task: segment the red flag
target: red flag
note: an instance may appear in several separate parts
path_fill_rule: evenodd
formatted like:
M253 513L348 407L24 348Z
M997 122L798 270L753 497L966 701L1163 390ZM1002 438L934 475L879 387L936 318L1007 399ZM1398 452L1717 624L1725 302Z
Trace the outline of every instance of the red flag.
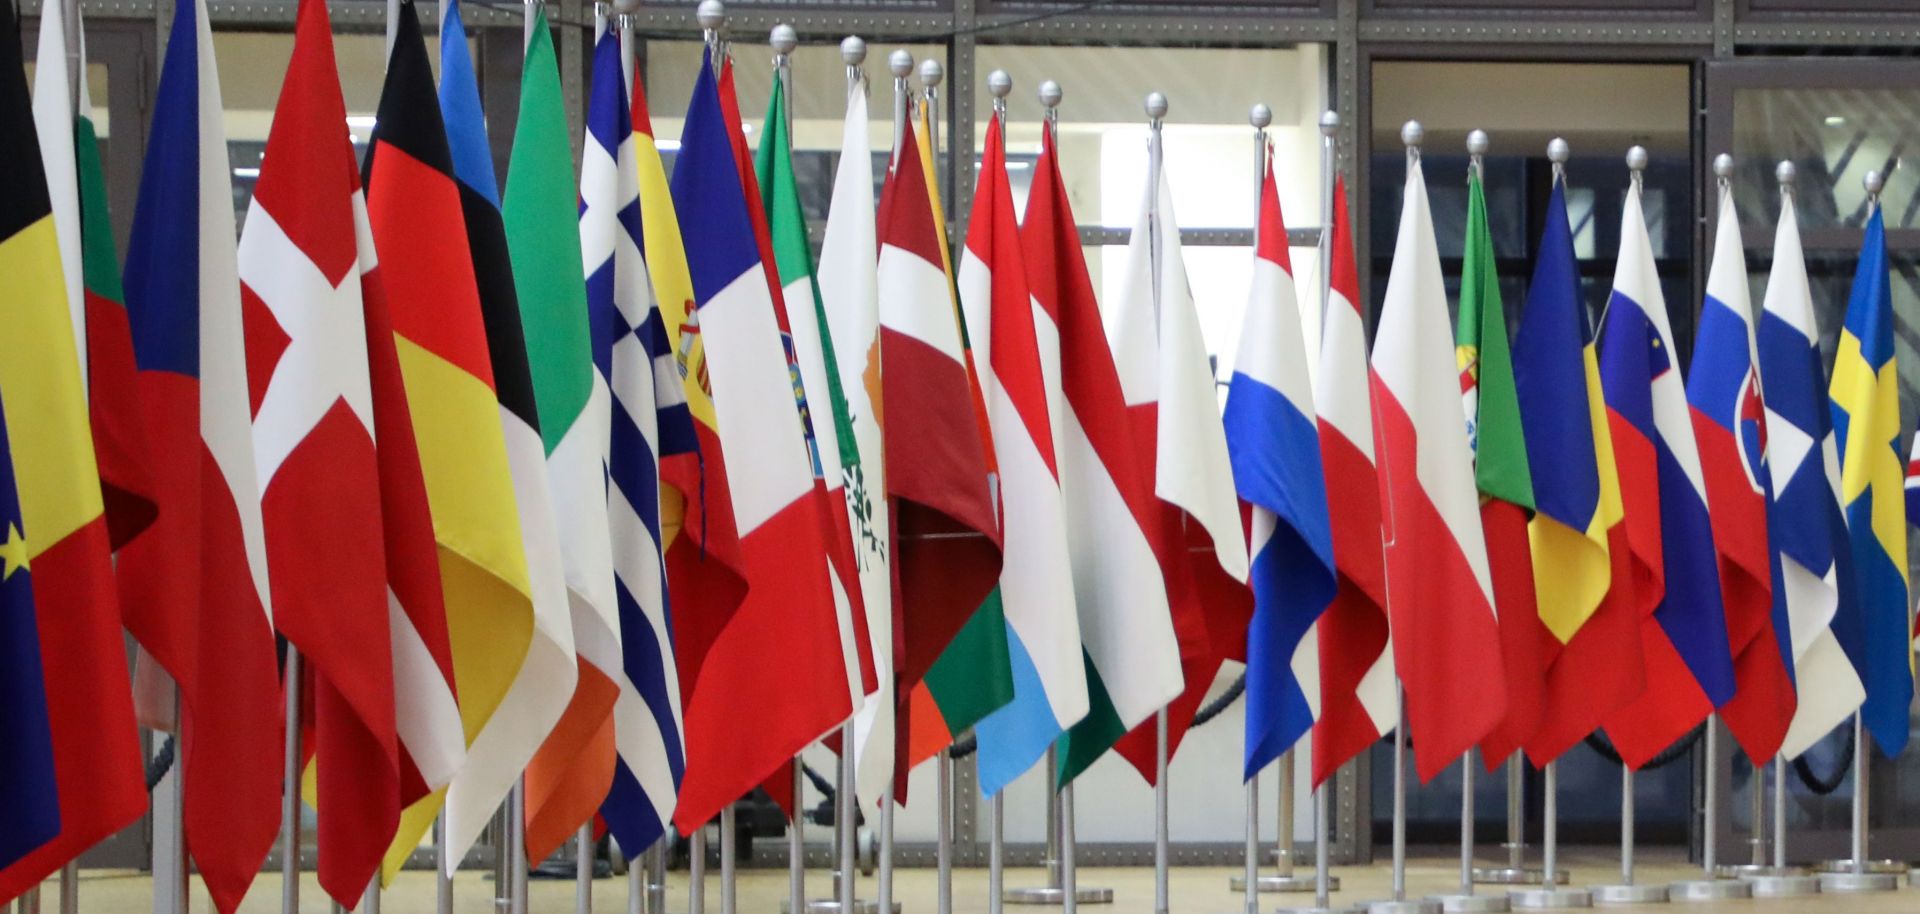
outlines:
M292 55L238 251L254 432L276 627L303 653L313 690L321 884L337 902L355 905L373 876L398 823L400 788L379 466L373 439L373 400L368 362L366 300L384 313L370 228L348 137L327 12L323 0L301 0Z

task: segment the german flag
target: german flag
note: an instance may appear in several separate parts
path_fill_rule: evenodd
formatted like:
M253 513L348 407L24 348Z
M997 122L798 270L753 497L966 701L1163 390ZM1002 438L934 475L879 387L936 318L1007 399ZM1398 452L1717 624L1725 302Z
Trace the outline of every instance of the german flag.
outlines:
M366 168L368 208L389 302L437 544L449 640L464 737L470 747L500 707L520 671L533 638L531 589L501 417L506 394L496 382L495 360L468 249L462 197L429 74L413 6L402 6L401 25ZM431 823L444 794L436 794L406 809L385 866L389 879ZM449 807L449 857L456 861L465 851L459 803ZM451 789L485 763L471 751Z
M58 791L58 833L0 869L0 902L14 898L90 846L140 817L146 800L105 520L74 332L22 60L18 18L10 12L0 17L0 184L0 276L6 276L7 292L0 300L0 396L8 410L6 430L19 497L19 521L4 532L6 568L29 567L54 774ZM16 810L8 806L0 831L11 831Z

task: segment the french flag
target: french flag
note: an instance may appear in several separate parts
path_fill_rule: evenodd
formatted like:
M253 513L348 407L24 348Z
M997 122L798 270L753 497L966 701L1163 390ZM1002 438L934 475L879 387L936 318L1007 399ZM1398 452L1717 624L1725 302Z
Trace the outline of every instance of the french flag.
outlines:
M1247 639L1247 705L1244 776L1251 777L1289 748L1313 725L1320 703L1317 654L1308 635L1333 597L1338 584L1318 433L1295 286L1271 160L1262 183L1252 285L1223 419L1236 487L1248 509L1252 584L1255 604Z
M1641 696L1602 723L1626 764L1636 770L1732 698L1735 687L1704 478L1685 390L1673 357L1673 336L1644 221L1638 185L1627 192L1614 285L1601 330L1600 373L1615 441L1630 538L1652 529L1658 549L1664 595L1640 624L1647 686Z
M1724 718L1750 759L1760 764L1777 754L1796 705L1784 588L1773 586L1780 575L1779 556L1768 536L1768 508L1771 490L1764 406L1754 352L1754 336L1746 270L1731 188L1722 183L1718 227L1687 390L1710 503L1714 541L1720 556L1721 581L1738 692L1723 709Z

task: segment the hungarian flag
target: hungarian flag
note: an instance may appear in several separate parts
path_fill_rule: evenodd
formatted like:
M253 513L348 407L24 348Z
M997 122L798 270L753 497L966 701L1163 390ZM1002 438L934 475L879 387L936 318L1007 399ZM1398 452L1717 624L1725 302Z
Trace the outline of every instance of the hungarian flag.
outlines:
M1154 441L1154 458L1149 464L1159 505L1158 558L1167 585L1184 686L1168 709L1168 758L1173 754L1224 659L1244 659L1248 621L1252 610L1245 527L1242 523L1213 376L1184 262L1166 168L1157 168L1145 190L1128 246L1124 278L1104 319L1134 435ZM1156 726L1150 720L1134 728L1114 746L1151 784L1156 778Z
M684 391L673 379L671 352L642 254L636 146L622 72L624 52L617 32L603 23L595 48L595 69L581 182L580 232L587 265L587 292L595 367L610 396L610 420L606 454L607 498L623 662L613 720L618 756L611 786L599 811L622 848L631 852L650 847L666 832L685 765L680 723L681 705L663 561L659 467L664 455L691 453L695 446Z
M1301 648L1337 588L1331 528L1296 289L1269 148L1259 198L1252 282L1223 420L1236 484L1249 517L1250 574L1255 604L1247 639L1246 720L1243 778L1251 779L1310 730L1320 701L1317 668L1296 662L1314 654Z
M731 481L732 513L750 583L746 600L726 617L675 618L676 636L700 646L698 671L685 693L689 766L675 818L683 833L701 825L852 713L824 540L823 500L817 494L790 361L786 355L768 271L758 248L743 175L730 137L738 121L724 114L714 60L704 60L689 108L673 182L700 330L723 448L755 457L752 463L738 466Z
M1407 722L1418 774L1424 783L1484 738L1504 719L1506 704L1500 639L1464 419L1441 274L1421 162L1410 154L1402 215L1372 357L1385 555L1396 658L1407 703Z
M324 0L301 0L294 45L237 252L254 438L276 628L302 653L313 706L321 885L339 904L354 905L375 873L397 825L400 795L392 651L365 311L369 300L383 308L378 267L350 143L339 127L346 119Z
M1864 651L1846 524L1838 506L1839 464L1827 401L1820 395L1826 379L1818 343L1819 338L1792 195L1783 192L1772 262L1757 332L1758 363L1764 387L1768 457L1773 486L1769 512L1771 538L1781 557L1776 591L1785 595L1797 705L1779 752L1795 759L1852 715L1864 700L1865 690L1853 660Z
M508 389L491 364L483 315L463 234L462 189L456 184L413 3L403 3L365 173L367 205L376 245L384 255L381 279L391 305L398 357L434 531L462 740L469 750L447 787L456 797L448 807L449 854L442 860L456 862L464 855L463 826L475 835L498 805L497 793L484 805L458 803L459 784L496 761L475 739L493 718L528 653L532 616L529 579L495 387ZM441 809L442 793L408 806L383 866L390 880ZM453 58L442 58L450 81L458 80ZM444 677L422 696L447 687ZM397 699L412 695L413 689L397 689ZM418 763L411 740L403 740Z
M1616 449L1629 544L1640 569L1635 579L1646 684L1634 700L1603 718L1606 732L1629 767L1638 768L1693 728L1733 696L1734 684L1703 475L1677 363L1668 313L1655 269L1637 186L1626 194L1619 259L1600 343L1600 373ZM1575 294L1571 233L1549 239L1566 269L1568 294ZM1564 187L1550 207L1548 230L1555 233L1564 220Z
M118 571L126 580L126 628L178 683L182 712L186 845L220 911L236 909L276 839L281 822L282 704L268 594L268 572L256 467L242 297L236 271L231 175L210 29L203 1L178 4L159 83L127 263L126 288L143 409L148 421L147 452L160 507L155 523L119 551ZM30 503L26 518L30 529L37 527ZM112 667L123 662L116 642ZM35 580L49 574L43 562ZM23 493L38 489L23 480Z
M714 405L707 353L695 305L694 288L676 210L645 105L644 88L637 70L634 75L633 127L636 132L643 252L672 350L672 364L687 401L698 446L694 452L661 455L662 534L665 545L673 640L684 714L692 713L691 694L714 638L744 603L747 585L747 562L735 523L722 438ZM683 747L692 718L683 716Z
M1908 553L1898 438L1902 432L1894 338L1894 325L1883 213L1877 198L1869 203L1870 212L1836 354L1829 394L1840 462L1839 502L1847 522L1853 568L1858 585L1862 638L1842 640L1862 645L1864 650L1853 657L1867 693L1859 715L1884 754L1895 758L1907 744L1909 708L1913 698L1912 639L1907 617Z
M1756 358L1746 267L1731 185L1721 184L1718 226L1686 392L1700 449L1720 571L1737 691L1721 712L1732 733L1757 767L1776 755L1796 706L1784 587L1773 584L1780 575L1779 555L1767 533L1771 486L1765 407Z
M9 775L0 781L0 801L6 811L0 823L0 874L5 874L26 856L56 838L61 832L61 806L38 620L35 615L28 550L3 410L0 410L0 663L0 767ZM0 893L0 904L9 901L20 889ZM20 886L37 885L37 878Z
M891 646L889 577L881 540L885 517L876 518L867 479L869 462L856 435L840 360L823 299L824 276L817 280L791 152L788 105L782 80L775 80L755 161L756 180L767 215L774 266L782 286L790 350L807 396L805 407L812 441L816 487L826 496L827 542L840 561L834 562L835 603L850 699L855 709L856 794L875 809L895 767L891 681L882 685L873 644ZM872 231L864 232L864 273L856 255L849 255L844 221L831 254L840 261L834 281L858 286L856 292L837 285L836 294L871 297L876 285ZM863 140L860 153L847 157L864 163L866 210L872 212L871 162ZM878 435L869 433L870 443L878 457ZM883 660L890 680L891 656ZM870 404L863 416L871 424Z
M568 707L531 762L526 778L526 851L532 862L543 860L593 815L612 783L615 760L613 710L623 675L607 509L604 461L608 431L608 390L594 369L579 224L579 199L551 35L543 9L535 20L528 47L503 211L546 462L546 475L562 557L578 676Z
M895 148L879 206L878 288L879 292L879 401L892 558L896 695L910 695L923 678L931 689L941 684L930 670L963 632L980 632L976 612L995 590L1002 564L996 499L990 485L991 452L976 412L960 317L955 310L943 235L932 208L926 168L919 160L917 132L909 120ZM940 710L948 728L958 727L942 702Z
M1039 308L1035 320L1058 344L1061 393L1055 400L1054 417L1080 627L1082 661L1087 682L1089 712L1059 742L1057 781L1067 784L1113 746L1114 742L1177 697L1184 686L1159 553L1159 503L1153 492L1153 440L1132 434L1125 399L1085 260L1052 129L1045 129L1022 232L1029 287Z
M1635 440L1608 424L1593 336L1581 294L1568 221L1564 216L1564 181L1555 182L1541 247L1513 348L1513 380L1535 512L1529 524L1537 642L1544 651L1545 691L1535 730L1522 744L1536 765L1552 762L1640 694L1646 683L1639 648L1638 608L1649 605L1633 565L1631 502L1622 503L1623 469L1636 453Z
M1540 725L1546 694L1547 639L1551 637L1538 612L1527 520L1537 510L1511 356L1506 313L1501 297L1480 169L1469 167L1465 250L1456 334L1456 358L1480 504L1480 512L1499 623L1507 696L1507 713L1480 746L1489 771L1527 744Z
M1330 512L1338 586L1333 599L1316 625L1321 704L1312 739L1312 782L1317 789L1340 767L1395 728L1399 714L1399 700L1388 618L1378 479L1374 456L1374 422L1365 320L1359 308L1358 284L1343 178L1336 178L1326 270L1329 286L1324 312L1314 399L1327 491L1339 493L1340 510Z
M907 755L903 773L951 745L956 737L1014 698L1014 684L1002 596L997 582L914 687L906 701ZM961 325L961 340L973 414L984 444L989 479L998 480L985 397L954 287L945 212L928 138L932 135L930 104L923 98L917 102L917 127L914 137L953 310Z
M1058 363L1057 327L1040 325L1036 300L1029 289L1016 216L1008 183L1001 121L997 113L990 120L957 287L986 402L999 478L1003 562L999 582L1014 677L1014 699L977 723L981 789L991 797L1036 763L1058 736L1088 713L1088 700L1062 476L1053 414L1062 397L1058 373L1050 377L1045 365Z

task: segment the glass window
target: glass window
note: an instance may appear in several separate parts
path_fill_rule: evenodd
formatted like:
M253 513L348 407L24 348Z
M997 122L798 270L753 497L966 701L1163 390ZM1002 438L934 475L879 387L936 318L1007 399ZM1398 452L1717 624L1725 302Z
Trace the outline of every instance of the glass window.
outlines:
M1879 170L1888 177L1882 195L1888 228L1914 227L1920 215L1920 174L1901 167L1903 151L1920 141L1920 131L1909 113L1920 105L1920 89L1826 88L1737 89L1734 93L1733 148L1736 164L1736 198L1744 223L1771 226L1780 212L1773 170L1782 158L1796 164L1796 206L1803 229L1862 228L1866 218L1866 196L1861 180L1867 170Z

